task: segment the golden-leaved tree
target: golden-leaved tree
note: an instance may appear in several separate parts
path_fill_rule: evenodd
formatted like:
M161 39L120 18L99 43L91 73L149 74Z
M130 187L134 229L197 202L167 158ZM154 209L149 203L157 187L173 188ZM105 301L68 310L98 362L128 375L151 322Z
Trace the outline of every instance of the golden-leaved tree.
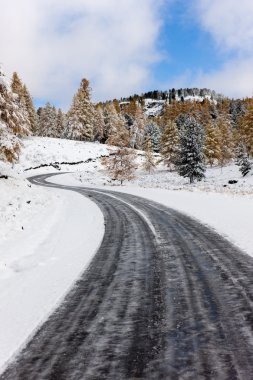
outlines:
M19 107L22 111L24 115L26 114L28 125L29 123L29 129L31 133L36 134L36 114L32 99L30 94L26 86L24 85L16 72L14 72L12 78L11 84L11 88L13 92L16 96L16 101L19 105Z
M83 79L79 89L75 95L73 99L71 107L67 115L67 125L66 129L65 136L70 139L84 141L94 141L94 121L95 109L91 101L89 82L87 79Z
M179 150L179 146L178 129L176 125L172 120L168 120L167 123L164 128L161 139L161 148L160 152L163 158L164 163L172 170L175 164L178 154Z
M253 98L252 98L248 100L247 105L247 110L241 121L241 131L242 139L245 145L249 156L253 156Z
M29 135L30 131L29 129L30 125L27 115L23 108L20 104L18 99L17 94L14 94L0 66L0 160L9 162L14 163L18 161L22 143L20 138L23 136Z
M206 125L205 130L204 152L205 157L208 164L212 167L215 162L220 162L222 157L221 140L220 132L218 128L215 124L210 121L208 125Z

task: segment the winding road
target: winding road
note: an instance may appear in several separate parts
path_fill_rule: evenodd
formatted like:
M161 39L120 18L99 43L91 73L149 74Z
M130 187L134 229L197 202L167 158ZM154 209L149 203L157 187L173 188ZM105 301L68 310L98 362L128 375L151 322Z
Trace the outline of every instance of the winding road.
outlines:
M56 185L46 182L50 175L41 175L30 178L31 183L74 191L88 197L101 208L105 221L105 234L101 245L90 265L60 306L36 334L27 346L5 372L0 376L1 380L97 380L111 379L116 380L151 379L188 380L208 379L217 380L253 380L253 260L216 233L187 216L152 201L122 193L97 189Z

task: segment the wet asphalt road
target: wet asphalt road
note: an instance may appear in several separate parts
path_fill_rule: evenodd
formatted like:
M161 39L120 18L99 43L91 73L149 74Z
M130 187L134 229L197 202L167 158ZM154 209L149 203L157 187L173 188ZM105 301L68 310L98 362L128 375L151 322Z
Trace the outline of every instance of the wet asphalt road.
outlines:
M223 238L211 230L185 215L154 202L131 195L110 191L48 184L44 182L48 175L30 178L33 183L75 191L88 197L100 207L105 219L105 234L101 246L90 265L61 305L41 328L26 347L0 378L6 380L102 380L107 379L120 380L147 379L196 380L200 379L229 380L253 380L253 259L244 254Z

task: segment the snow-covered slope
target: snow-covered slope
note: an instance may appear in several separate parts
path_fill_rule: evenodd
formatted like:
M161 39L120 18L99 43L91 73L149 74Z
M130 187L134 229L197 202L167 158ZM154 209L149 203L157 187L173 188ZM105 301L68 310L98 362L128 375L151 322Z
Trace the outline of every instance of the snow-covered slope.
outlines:
M56 164L60 163L61 168L67 169L70 164L80 163L89 160L94 160L108 153L107 146L96 143L82 142L62 139L48 138L31 137L23 139L23 148L19 164L16 166L19 171L44 165ZM71 169L75 171L75 164ZM65 167L62 163L66 163ZM51 165L50 170L53 168Z
M65 161L70 162L92 160L107 152L105 147L94 144L87 144L53 139L31 138L25 140L20 163L13 168L5 164L0 163L0 173L8 175L8 179L0 179L0 337L0 371L12 357L25 343L29 337L49 315L86 267L99 246L104 230L103 217L97 206L80 195L55 189L48 189L30 184L24 177L38 174L40 171L58 172L59 170L50 166L35 170L23 171L27 168ZM72 170L76 166L62 165L65 170Z
M147 117L152 117L156 116L161 115L165 102L164 100L145 99L144 106L144 112Z
M243 178L235 164L222 169L218 168L207 169L205 181L191 185L184 179L160 165L153 174L147 174L141 168L137 172L137 178L121 188L107 176L100 163L100 157L108 154L108 147L104 145L46 138L28 138L23 141L23 149L19 163L12 169L6 165L0 164L0 173L10 175L8 180L0 179L0 357L0 368L23 345L28 337L48 315L61 299L91 258L99 244L103 234L103 219L101 213L94 204L77 194L31 185L25 177L47 172L74 172L52 179L63 183L106 188L127 192L155 200L186 213L213 227L243 249L249 254L253 255L253 239L251 217L253 213L253 173ZM143 159L142 153L138 152L139 164ZM238 182L229 185L230 180Z

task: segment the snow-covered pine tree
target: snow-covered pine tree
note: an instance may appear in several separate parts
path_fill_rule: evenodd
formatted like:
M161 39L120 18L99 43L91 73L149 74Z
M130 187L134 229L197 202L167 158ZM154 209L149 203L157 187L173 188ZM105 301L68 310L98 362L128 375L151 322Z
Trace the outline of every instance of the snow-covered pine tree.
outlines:
M66 119L65 115L61 109L58 109L57 113L56 122L56 135L53 137L62 138L64 133L65 127Z
M161 137L161 147L160 152L163 158L164 163L172 170L174 166L178 156L179 150L179 146L178 129L176 123L170 120L169 119L166 126L165 124L164 130Z
M48 102L47 102L45 107L41 107L39 112L38 127L37 133L39 136L48 137L57 137L57 113L55 107L53 106Z
M148 138L145 143L144 150L144 159L143 168L144 170L149 172L149 173L153 172L157 164L157 160L155 159L153 150L152 145L151 139L149 138Z
M21 142L20 137L24 136L29 134L29 125L27 121L26 115L23 114L21 109L17 103L17 96L13 93L9 84L1 67L0 68L0 160L9 162L14 163L18 161L21 148Z
M151 140L153 151L158 153L160 150L161 131L157 124L153 122L150 122L145 128L144 140L144 144L149 137Z
M134 121L132 126L131 127L131 140L130 144L132 148L141 149L144 141L145 125L145 118L142 106L140 104L136 109L133 119Z
M251 170L252 169L252 165L248 157L247 150L244 144L242 143L240 143L236 150L236 159L235 161L237 166L238 164L239 168L239 169L243 176L243 177L247 175Z
M67 138L75 140L86 141L94 141L94 119L95 109L91 101L89 82L87 79L83 79L81 83L80 87L73 99L71 107L67 115L67 126L65 134Z
M176 163L176 168L180 176L187 177L190 179L190 183L194 183L194 180L200 181L204 178L205 168L203 149L203 145L204 135L202 126L192 117L188 116L183 127L179 132L179 136L180 148L177 162Z
M212 167L215 161L219 162L221 159L222 152L221 151L221 145L220 132L216 126L210 121L207 126L206 124L205 131L204 154L207 162Z
M104 138L105 128L104 114L102 106L98 105L99 106L96 106L94 117L94 140L97 141L101 142L105 142Z

